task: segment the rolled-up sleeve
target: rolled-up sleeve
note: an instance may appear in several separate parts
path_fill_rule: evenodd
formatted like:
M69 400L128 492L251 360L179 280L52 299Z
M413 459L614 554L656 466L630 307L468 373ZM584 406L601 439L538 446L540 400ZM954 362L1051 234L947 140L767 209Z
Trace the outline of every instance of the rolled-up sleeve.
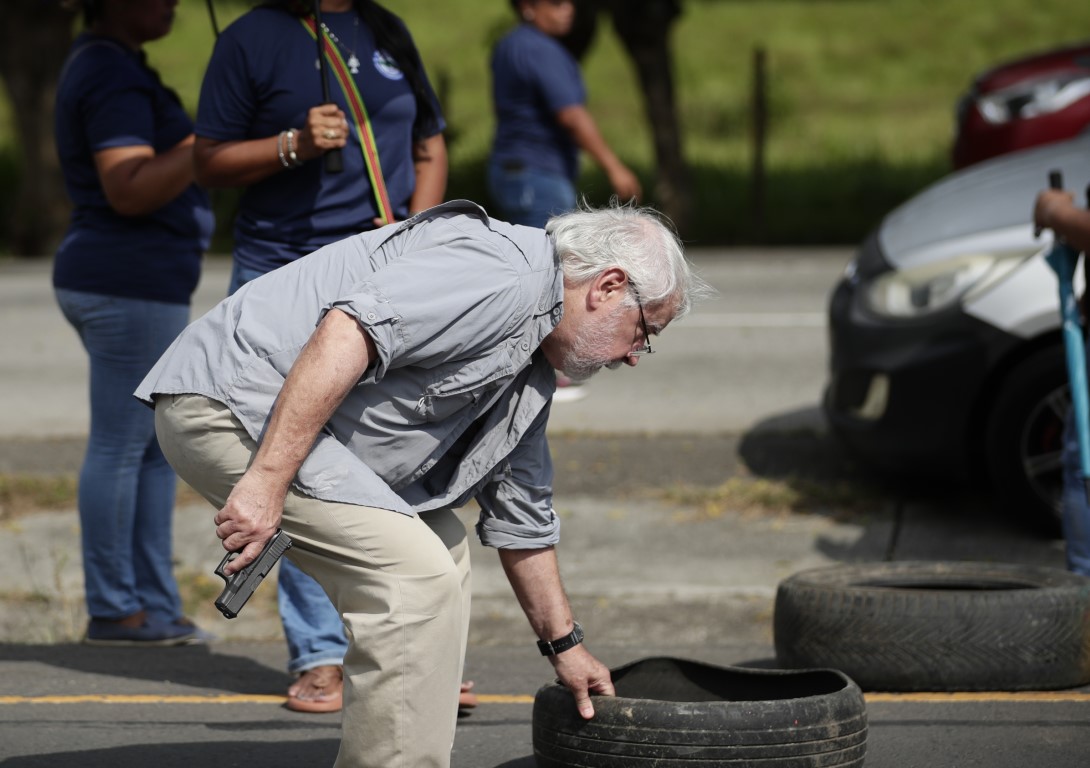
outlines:
M538 416L534 424L507 459L498 468L492 479L477 496L481 512L476 528L478 537L483 545L501 549L536 549L554 545L559 541L560 521L553 509L552 500L553 468L545 434L548 410L546 407Z

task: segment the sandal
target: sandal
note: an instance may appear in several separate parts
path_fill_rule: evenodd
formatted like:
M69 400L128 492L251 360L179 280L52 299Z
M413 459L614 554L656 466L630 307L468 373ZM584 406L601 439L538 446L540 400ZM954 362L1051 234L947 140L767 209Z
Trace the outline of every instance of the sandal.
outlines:
M285 707L294 711L312 713L326 713L340 711L343 706L343 676L342 667L338 665L323 665L304 671L295 683L289 689Z
M476 707L478 703L478 697L470 690L475 686L473 681L461 682L458 701L459 709L471 709Z
M304 671L294 685L289 688L286 707L294 711L313 713L325 713L339 711L343 706L343 672L341 666L331 665L323 665ZM471 681L461 683L458 700L459 710L475 708L478 704L478 698L471 690L475 684ZM316 695L306 695L310 689L317 691Z

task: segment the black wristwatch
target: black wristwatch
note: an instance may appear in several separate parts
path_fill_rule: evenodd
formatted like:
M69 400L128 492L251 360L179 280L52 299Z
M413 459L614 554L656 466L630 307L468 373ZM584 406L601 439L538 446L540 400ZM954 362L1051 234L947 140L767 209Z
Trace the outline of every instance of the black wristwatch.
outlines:
M584 633L582 627L578 622L574 622L574 627L572 631L566 635L551 641L538 640L537 645L543 656L552 656L572 648L581 643L584 638Z

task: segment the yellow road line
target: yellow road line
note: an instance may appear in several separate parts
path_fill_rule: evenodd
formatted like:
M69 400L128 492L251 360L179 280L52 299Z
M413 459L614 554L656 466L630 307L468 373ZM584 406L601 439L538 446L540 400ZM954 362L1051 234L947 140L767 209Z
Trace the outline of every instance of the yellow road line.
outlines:
M73 704L96 703L121 704L151 704L156 703L179 704L217 704L262 703L282 704L285 700L285 696L271 695L170 695L148 694L139 695L119 694L83 694L77 695L19 696L0 696L0 704Z
M56 705L98 703L105 704L268 704L282 705L286 698L279 695L241 694L193 695L131 694L80 694L76 695L15 696L0 696L0 705L37 704L52 704ZM958 703L1003 702L1041 703L1058 702L1090 703L1090 691L1028 691L1024 692L971 692L869 693L864 695L866 703ZM478 694L478 701L483 704L532 704L535 697L528 695Z
M1090 702L1090 692L1080 691L1025 691L1021 692L947 692L893 693L867 693L864 697L866 702L917 702L940 703L977 702Z
M18 696L0 696L0 705L33 704L78 704L93 703L116 704L234 704L241 703L282 705L286 699L282 695L225 695L170 695L148 694L137 695L119 694L81 694L76 695ZM534 699L528 695L496 695L483 694L478 696L480 703L505 704L519 704L532 703Z

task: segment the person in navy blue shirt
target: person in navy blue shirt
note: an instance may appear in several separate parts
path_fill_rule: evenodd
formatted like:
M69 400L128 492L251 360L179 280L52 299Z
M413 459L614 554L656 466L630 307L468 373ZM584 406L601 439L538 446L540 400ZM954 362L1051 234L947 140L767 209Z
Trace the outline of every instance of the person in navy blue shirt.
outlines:
M580 151L585 150L606 173L613 191L622 201L639 200L642 194L639 180L608 146L586 106L586 90L577 61L560 41L572 28L575 13L573 0L510 0L522 23L502 38L494 48L491 61L493 101L496 125L487 171L488 193L502 220L542 228L549 218L576 207ZM580 399L586 390L564 374L557 373L558 389L553 400L560 402Z
M521 23L498 42L491 58L496 126L488 167L488 191L502 218L513 223L542 227L550 216L575 208L580 149L587 152L606 173L613 190L622 202L642 197L638 178L611 150L586 107L586 91L577 62L560 41L571 29L575 14L573 0L511 0Z
M360 144L360 130L333 71L327 72L331 103L323 104L316 43L300 22L312 12L310 2L269 2L248 12L224 30L218 40L203 81L198 110L195 155L198 178L209 187L245 186L234 228L233 270L229 291L327 245L383 224ZM442 202L448 177L444 119L412 37L401 19L371 0L322 0L321 18L364 102L377 147L380 167L396 221ZM288 692L288 708L306 712L330 712L343 708L343 659L347 644L342 620L316 581L284 559L278 577L280 613L289 650L289 672L299 676ZM343 172L328 173L321 160L330 149L341 149ZM476 699L465 683L459 700L463 706L474 706Z
M255 277L331 243L376 227L378 212L355 125L340 86L329 71L330 104L322 105L315 40L307 33L290 3L269 3L253 9L223 31L215 47L201 89L196 128L197 177L209 187L245 187L234 227L235 268ZM447 160L441 112L412 39L402 21L371 1L323 0L322 21L350 68L371 120L383 176L397 221L442 201L446 186ZM333 148L341 148L344 168L342 173L325 173L321 157Z
M141 46L170 33L177 0L73 2L84 12L86 30L73 42L59 80L55 108L56 145L67 190L73 204L70 224L54 258L53 283L58 304L84 345L90 360L90 433L79 479L78 499L88 624L84 642L102 645L174 645L208 638L184 616L172 568L172 521L177 477L159 449L152 416L131 394L148 371L188 322L191 296L199 279L201 259L214 226L208 195L193 183L193 126L177 97L148 66Z

